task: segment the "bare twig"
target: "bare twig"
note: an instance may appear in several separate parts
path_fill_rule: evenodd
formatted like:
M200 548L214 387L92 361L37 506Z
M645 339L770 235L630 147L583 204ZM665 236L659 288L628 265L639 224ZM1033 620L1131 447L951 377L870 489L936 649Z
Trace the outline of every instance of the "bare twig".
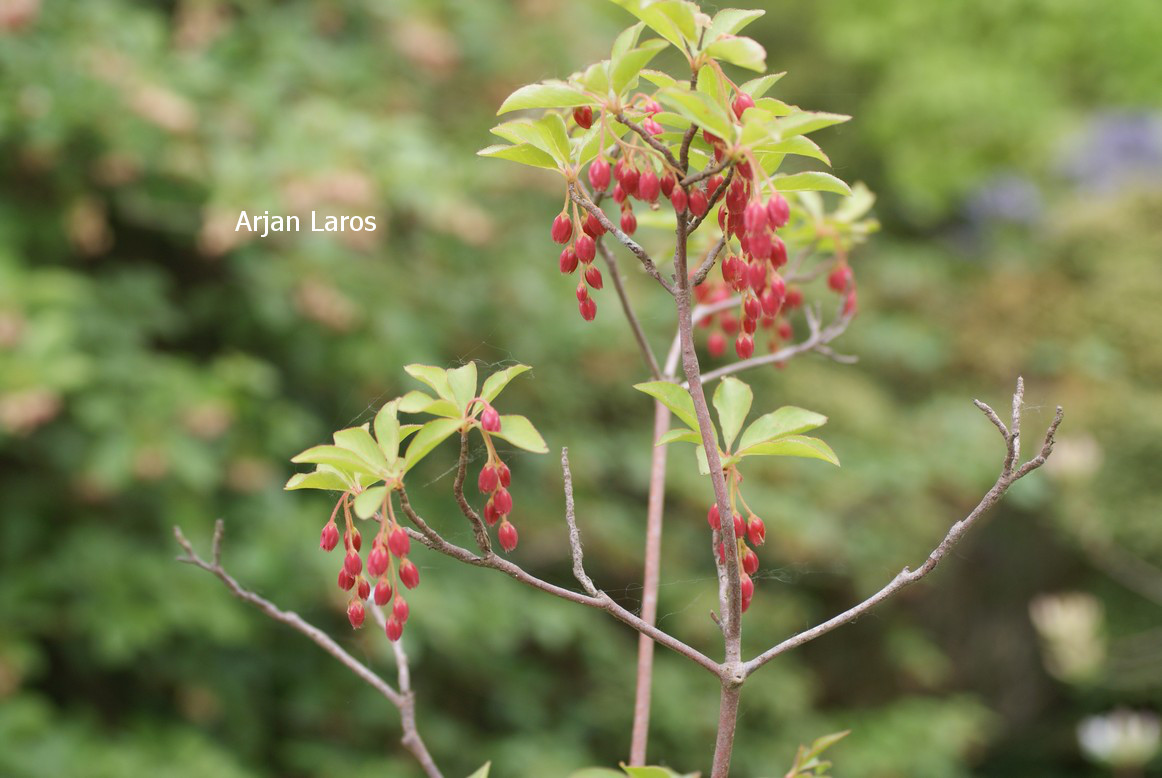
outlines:
M293 612L282 610L268 600L241 586L221 565L221 545L224 532L224 522L220 519L215 522L211 561L206 563L195 551L178 526L173 528L175 538L185 553L176 559L181 562L190 564L214 575L238 598L254 606L271 618L289 626L307 637L381 694L400 711L403 734L400 742L413 755L429 778L442 778L416 727L414 696L411 691L406 657L401 646L396 646L397 662L400 670L398 691L377 674L347 652L328 635Z
M565 512L566 520L569 532L569 542L573 563L573 572L576 579L590 596L597 597L598 591L591 579L585 571L583 561L583 550L579 531L576 523L571 471L569 464L567 448L563 448L561 459L566 503Z
M616 116L617 121L625 125L642 138L649 146L662 155L670 166L679 172L684 170L679 160L675 158L667 146L658 140L640 125L619 112Z
M967 516L954 524L940 543L929 555L922 565L913 571L906 567L886 585L866 600L827 621L787 639L744 664L744 673L749 675L779 655L813 640L845 624L852 622L905 587L927 576L989 509L998 503L1013 483L1042 465L1051 453L1056 431L1063 418L1063 410L1059 405L1054 419L1048 428L1040 451L1037 456L1019 467L1007 455L1001 472L993 486ZM976 404L1001 431L1008 451L1017 450L1023 398L1023 382L1019 379L1013 401L1012 428L1018 432L1007 432L992 408L977 400Z
M691 286L697 286L704 282L711 269L712 269L718 257L727 244L727 238L724 234L714 246L713 246L700 266L696 271L691 282ZM699 320L695 317L695 321Z
M649 369L653 378L657 380L661 378L661 371L656 358L625 289L621 276L614 257L608 246L599 239L596 244L598 249L606 263L610 276L628 322L633 333L644 361Z
M461 512L471 523L478 548L486 555L492 552L490 537L487 530L480 517L467 501L464 495L463 486L465 481L468 458L468 430L461 430L460 439L460 453L453 488L454 495ZM406 500L406 494L401 491L401 499ZM415 514L409 513L409 517Z
M701 181L711 177L721 172L733 164L733 160L725 157L723 160L696 173L690 175L678 182L683 188L687 188Z
M639 260L646 272L668 291L670 295L674 294L673 286L663 277L649 254L636 242L611 222L602 210L586 196L575 183L569 183L569 193L572 200L598 220L604 228L631 251Z

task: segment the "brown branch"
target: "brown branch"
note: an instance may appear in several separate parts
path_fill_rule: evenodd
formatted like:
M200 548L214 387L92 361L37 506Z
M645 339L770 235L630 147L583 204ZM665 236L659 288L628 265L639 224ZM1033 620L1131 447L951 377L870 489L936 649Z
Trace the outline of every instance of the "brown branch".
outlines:
M621 112L617 112L616 117L617 121L625 125L637 134L652 148L663 156L668 164L677 171L682 171L683 169L678 159L675 158L667 146L653 136L639 124L631 120Z
M569 183L569 194L572 200L597 219L607 231L615 237L633 253L639 260L646 272L667 290L670 294L674 294L673 286L663 278L649 254L638 244L610 221L603 210L586 197L575 183Z
M697 183L713 176L721 172L733 164L733 159L725 158L717 163L696 173L690 175L678 182L678 185L687 189Z
M598 249L606 263L613 284L644 361L649 369L653 378L657 380L661 380L661 373L659 365L626 291L613 255L607 245L599 239L596 244Z
M466 476L468 457L468 429L463 429L460 435L460 453L453 488L454 495L461 512L471 523L477 545L483 554L487 554L492 552L490 537L484 523L476 512L467 501L463 492L463 486ZM406 495L401 489L401 500L407 500ZM412 517L416 514L411 512L408 517ZM421 526L422 518L416 525ZM422 530L426 533L432 530Z
M708 253L706 257L695 273L691 282L691 286L697 286L704 282L707 276L717 260L718 257L729 241L724 234Z
M414 710L414 697L410 689L410 680L407 674L407 662L402 647L396 646L396 655L400 670L400 690L393 689L390 684L338 645L330 636L292 612L282 610L268 600L241 586L221 565L221 545L224 532L224 523L220 518L215 524L213 537L211 562L206 562L195 551L178 526L173 528L175 538L185 553L177 558L179 562L190 564L216 576L235 597L254 606L271 618L289 626L311 640L381 694L400 711L403 734L401 744L413 755L429 778L443 778L416 729Z
M1019 467L1007 455L1002 470L995 483L968 515L953 525L940 543L929 555L922 565L913 571L906 567L886 585L866 600L827 621L787 639L752 659L743 666L745 674L749 675L779 655L813 640L845 624L852 622L904 588L920 580L932 572L989 509L998 503L1013 483L1044 464L1052 450L1055 434L1063 418L1063 409L1058 405L1055 417L1047 430L1039 455ZM993 423L1001 429L1007 451L1019 451L1018 441L1024 388L1022 379L1018 379L1017 388L1013 398L1012 432L1005 431L1003 424L989 406L976 400L977 405Z

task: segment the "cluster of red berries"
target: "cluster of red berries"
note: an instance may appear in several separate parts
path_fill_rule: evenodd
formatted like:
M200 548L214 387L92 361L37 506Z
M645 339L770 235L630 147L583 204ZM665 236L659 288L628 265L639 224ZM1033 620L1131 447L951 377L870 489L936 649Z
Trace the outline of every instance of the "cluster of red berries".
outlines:
M477 484L481 493L488 496L484 511L484 518L489 527L494 526L499 522L497 533L498 541L505 552L510 552L516 548L519 537L516 527L507 519L513 508L513 502L511 494L508 490L511 480L511 471L497 454L488 433L499 432L501 427L499 415L491 405L478 400L484 404L480 419L488 454L488 460L479 473Z
M736 539L741 588L741 605L743 613L747 610L754 593L754 584L752 576L757 572L760 563L757 554L748 543L757 547L765 543L766 528L761 518L751 513L744 519L740 513L734 511L733 516L734 532ZM718 530L721 526L720 512L716 504L709 509L707 518L711 529ZM720 542L718 550L720 562L725 563L725 544Z
M392 603L385 630L388 638L394 642L400 638L409 615L409 606L398 587L413 589L419 584L419 569L406 557L410 550L410 537L393 519L389 508L372 543L366 562L366 576L361 551L362 540L360 532L354 528L349 514L344 539L345 556L338 577L338 588L352 593L347 608L347 616L353 628L361 628L366 616L364 602L371 596L378 607ZM339 533L334 514L322 530L319 547L330 552L338 545ZM374 590L369 579L376 579ZM346 495L341 502L346 505Z

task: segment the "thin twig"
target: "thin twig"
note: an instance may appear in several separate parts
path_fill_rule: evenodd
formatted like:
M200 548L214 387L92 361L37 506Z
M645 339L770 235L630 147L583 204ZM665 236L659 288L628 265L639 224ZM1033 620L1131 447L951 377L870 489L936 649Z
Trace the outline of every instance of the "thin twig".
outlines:
M615 237L633 253L639 260L646 272L671 294L674 294L673 287L661 274L650 255L635 241L627 235L610 221L602 209L585 196L576 184L569 183L569 193L572 200L597 219L607 231Z
M667 146L658 140L640 125L627 117L623 113L619 112L616 116L617 121L625 125L641 137L652 148L663 156L671 167L679 171L683 169L678 159L674 157L672 153Z
M397 661L401 670L399 691L337 644L330 636L292 612L283 610L259 595L242 587L221 565L221 547L225 524L220 518L216 522L212 542L212 562L206 562L195 551L178 526L173 528L175 538L185 553L177 558L179 562L190 564L214 575L238 598L254 606L271 618L289 626L307 637L381 694L400 711L403 734L400 742L417 759L428 778L442 778L415 725L414 701L406 668L407 663L401 647L397 647Z
M1039 455L1017 468L1007 458L1001 472L994 484L967 516L954 524L937 547L932 551L922 565L913 571L906 567L886 585L866 600L827 621L787 639L744 664L745 675L749 675L779 655L813 640L845 624L852 622L905 587L920 580L932 572L987 511L999 501L1013 483L1044 464L1052 450L1056 432L1063 418L1063 410L1059 405L1054 419L1048 428ZM992 423L1000 428L1008 451L1015 447L1015 439L1019 433L1007 432L994 411L986 404L974 401ZM1014 399L1012 421L1013 429L1019 430L1023 397L1023 382L1019 379Z
M480 517L467 501L464 495L463 486L465 481L468 458L468 430L461 430L460 439L460 453L453 488L454 495L461 512L471 522L476 543L482 553L487 554L492 553L491 542L487 529ZM401 491L401 499L406 501L406 494ZM415 516L414 512L410 512L409 517Z
M561 463L563 474L564 488L566 504L565 509L565 514L569 535L569 543L572 555L574 576L588 594L594 597L598 597L598 590L584 569L582 544L575 517L575 505L573 492L571 471L569 464L567 448L562 448Z
M693 276L691 283L692 286L697 286L704 282L711 269L712 269L718 257L726 246L728 241L724 234L711 249L702 263Z
M661 380L661 371L656 358L625 289L615 258L607 245L602 241L598 240L596 246L606 263L615 289L642 356L655 380Z

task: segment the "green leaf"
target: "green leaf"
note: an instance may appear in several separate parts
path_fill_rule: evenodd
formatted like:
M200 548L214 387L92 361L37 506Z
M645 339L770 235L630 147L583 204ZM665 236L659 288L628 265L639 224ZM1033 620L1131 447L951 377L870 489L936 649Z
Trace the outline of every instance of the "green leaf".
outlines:
M797 109L780 100L768 97L763 97L755 99L755 108L766 112L773 117L780 117L789 115L795 112Z
M621 766L625 773L632 778L692 778L692 776L684 776L676 772L669 768L656 766L645 766L633 767L622 764Z
M753 393L749 386L736 378L728 376L720 382L714 393L712 401L717 411L726 450L730 450L752 405Z
M739 86L740 90L748 94L757 101L768 92L771 87L785 76L786 72L783 72L762 76L748 81Z
M821 459L837 466L839 461L835 454L829 446L820 439L803 436L789 436L780 438L767 442L755 444L738 452L738 456L786 456Z
M636 81L642 69L662 50L667 46L666 41L655 39L646 42L639 47L629 50L621 56L615 56L611 61L610 81L612 90L619 94Z
M711 41L717 40L719 36L726 34L736 34L748 25L765 14L764 10L744 10L728 8L720 11L713 17L712 23L707 33L706 40Z
M569 157L569 144L563 118L555 113L549 113L537 120L527 119L517 119L500 124L490 130L494 134L513 143L528 143L547 154L555 160L558 166L563 166Z
M748 37L721 38L706 48L706 53L712 57L744 68L761 72L766 69L766 50L756 41Z
M847 184L832 174L818 171L809 171L793 174L774 176L773 183L780 192L797 191L825 191L845 195L850 195L851 191Z
M406 454L404 472L409 471L441 442L459 429L461 423L460 419L442 418L428 422L416 433L409 446Z
M538 168L553 170L559 170L560 166L549 154L527 143L513 145L496 144L477 151L478 156L502 159Z
M710 131L721 138L733 138L733 124L722 105L713 101L705 94L680 86L657 91L657 97L662 103L672 108L688 120Z
M381 508L387 491L385 486L376 486L365 490L356 497L353 502L353 506L357 516L362 519L369 519Z
M401 400L397 399L384 405L376 415L373 425L377 444L379 449L386 458L388 467L393 466L397 460L400 440L400 427L397 412Z
M678 86L678 81L667 73L660 71L649 69L644 69L640 75L647 80L659 87L674 87Z
M705 65L700 69L697 84L697 91L707 95L711 100L717 104L721 104L726 102L723 86L717 71L709 65Z
M558 113L550 113L539 119L536 123L541 129L549 145L546 149L562 166L571 160L571 146L564 120Z
M808 759L817 758L826 750L840 741L851 733L851 729L822 736L816 739L809 748L806 755Z
M336 472L328 470L317 470L309 473L299 473L292 476L284 486L284 490L313 489L335 491L346 491L351 485L344 481L343 477Z
M583 86L590 91L597 94L604 95L609 91L609 60L604 60L591 64L580 77L580 81Z
M531 369L528 365L517 364L489 376L484 382L480 395L485 401L490 402L502 391L513 378Z
M575 87L557 80L523 86L512 93L501 105L497 115L517 110L536 108L561 108L585 105L596 105L597 101Z
M443 399L435 399L417 389L409 392L399 399L398 411L408 413L429 413L433 415L452 417L458 417L462 414L453 402Z
M843 223L851 223L863 218L869 212L875 201L875 196L863 182L857 182L852 187L852 196L841 203L832 214L832 218Z
M494 437L498 437L520 448L536 453L548 453L548 447L540 434L526 417L519 415L500 415L501 427L499 432L491 433Z
M476 396L476 392L478 380L477 375L477 368L475 362L470 362L458 368L447 371L447 379L453 395L454 401L461 414L465 414L469 402Z
M490 770L491 763L487 762L479 769L467 778L488 778Z
M818 112L801 111L778 119L775 124L775 128L782 138L805 134L824 128L849 121L851 117L846 115Z
M356 473L375 473L375 467L350 449L333 445L320 445L305 450L291 459L292 463L304 463L328 465L335 468L341 472L352 476Z
M684 423L691 429L697 431L699 427L693 401L688 391L674 383L666 381L655 381L636 384L634 388L656 399L668 408Z
M694 17L695 7L690 3L679 0L613 0L614 3L624 8L680 50L685 51L688 44L692 46L696 41L697 33Z
M815 158L830 166L830 159L815 142L805 136L793 136L778 142L763 146L763 151L777 152Z
M411 364L404 367L408 374L427 385L436 392L437 396L451 402L455 401L448 383L446 370L438 367L419 364Z
M378 471L387 470L387 460L365 425L363 426L336 431L333 436L336 445L354 452Z
M674 442L688 442L700 445L702 441L700 433L689 429L683 429L677 428L667 432L660 437L655 445L658 446L665 445Z
M616 38L611 51L611 62L615 61L631 49L637 46L640 37L645 28L644 22L640 22L622 31Z
M623 772L606 768L594 767L584 768L571 774L568 778L625 778Z
M745 449L752 445L788 435L797 435L822 426L828 421L826 416L795 406L783 406L777 410L759 417L745 430L739 443L739 449Z

